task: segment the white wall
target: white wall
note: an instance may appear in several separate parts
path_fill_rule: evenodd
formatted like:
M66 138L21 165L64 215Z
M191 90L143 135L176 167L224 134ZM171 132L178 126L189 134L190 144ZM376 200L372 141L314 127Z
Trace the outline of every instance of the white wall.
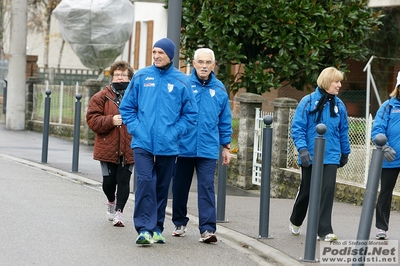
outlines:
M368 4L369 7L381 7L394 6L398 6L400 5L400 1L398 0L370 0Z
M154 20L154 31L153 40L155 41L164 37L167 37L167 28L168 14L167 10L163 6L165 4L153 3L141 3L135 2L135 21L145 21Z
M168 13L163 4L157 3L143 3L135 2L135 22L142 22L141 23L141 32L139 50L139 69L145 67L146 58L147 22L150 21L154 21L153 38L154 42L164 37L167 37L167 31ZM134 61L135 37L135 24L134 22L133 29L131 47L131 64L132 66ZM119 60L128 60L128 44L127 42L123 55L119 57Z

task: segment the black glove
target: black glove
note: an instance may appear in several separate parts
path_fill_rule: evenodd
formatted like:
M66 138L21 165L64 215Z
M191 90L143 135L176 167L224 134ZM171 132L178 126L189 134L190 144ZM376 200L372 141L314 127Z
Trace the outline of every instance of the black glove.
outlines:
M348 155L344 155L342 154L340 158L340 162L339 167L342 167L347 164L348 160Z
M300 154L300 158L302 167L309 167L310 165L310 161L312 160L307 148L303 149L302 148L299 152Z
M386 161L390 162L394 160L395 159L395 155L396 153L393 149L393 148L387 145L383 145L385 146L382 146L382 149L384 153L384 157L386 160Z

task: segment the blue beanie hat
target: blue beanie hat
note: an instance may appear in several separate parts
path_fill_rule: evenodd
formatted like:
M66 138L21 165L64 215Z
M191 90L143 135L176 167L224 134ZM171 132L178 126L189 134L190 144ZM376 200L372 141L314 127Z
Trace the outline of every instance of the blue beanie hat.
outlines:
M175 45L172 40L171 40L167 38L163 38L159 40L154 44L153 48L155 47L163 49L166 54L167 54L171 61L173 59L175 52Z

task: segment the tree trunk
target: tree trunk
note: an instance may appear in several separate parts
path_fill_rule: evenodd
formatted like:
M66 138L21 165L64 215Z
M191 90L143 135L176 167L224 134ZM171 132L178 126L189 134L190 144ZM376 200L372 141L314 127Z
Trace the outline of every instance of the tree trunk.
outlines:
M44 34L45 34L44 53L44 65L45 69L47 69L49 64L49 50L50 36L50 32L51 14L51 9L49 8L47 8L46 15L46 21L47 25L46 25Z
M10 55L9 62L8 79L7 102L6 124L6 128L12 130L25 130L25 103L26 69L26 55L27 33L27 1L21 0L13 0L11 6L12 10L11 21Z
M10 19L11 10L10 3L6 0L0 0L0 59L4 61L5 56L4 45L6 42L8 37L6 33L7 33L6 28L10 28L10 24L11 18Z
M58 62L57 68L60 69L62 57L64 45L65 45L65 41L63 38L62 43L60 50Z

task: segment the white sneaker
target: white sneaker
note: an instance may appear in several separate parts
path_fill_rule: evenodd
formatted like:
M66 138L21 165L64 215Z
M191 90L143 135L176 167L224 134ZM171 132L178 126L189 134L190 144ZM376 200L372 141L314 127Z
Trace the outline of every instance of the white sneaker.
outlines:
M115 202L111 202L107 201L107 218L109 221L113 221L114 217L116 213L115 209L116 207L116 200L113 201Z
M187 233L187 229L186 225L178 225L180 226L176 226L174 231L172 232L172 236L176 236L181 237L185 236L186 231Z
M379 240L384 240L388 239L387 232L381 229L378 229L377 233L376 234L376 239Z
M294 235L297 236L299 235L301 231L301 227L300 226L296 226L291 223L290 222L289 228L290 232Z
M115 214L114 218L113 219L113 225L117 227L124 227L124 225L122 217L122 213L119 209Z
M207 243L217 242L217 238L215 234L211 231L209 230L207 230L201 234L201 238L199 240L200 242Z
M331 233L326 235L325 234L324 241L326 242L330 242L339 240L338 239L338 238L335 234Z

